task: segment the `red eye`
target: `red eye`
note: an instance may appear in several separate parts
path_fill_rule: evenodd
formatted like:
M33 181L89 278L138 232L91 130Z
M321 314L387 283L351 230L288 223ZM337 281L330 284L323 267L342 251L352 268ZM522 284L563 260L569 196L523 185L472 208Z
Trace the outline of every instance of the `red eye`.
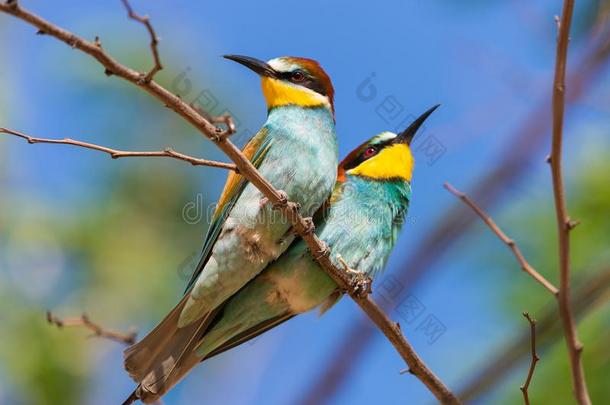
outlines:
M368 147L364 152L363 155L365 158L369 158L375 155L377 152L376 148L372 147Z
M297 70L291 74L291 77L292 81L296 82L300 82L304 80L305 78L305 74L304 76L303 72Z

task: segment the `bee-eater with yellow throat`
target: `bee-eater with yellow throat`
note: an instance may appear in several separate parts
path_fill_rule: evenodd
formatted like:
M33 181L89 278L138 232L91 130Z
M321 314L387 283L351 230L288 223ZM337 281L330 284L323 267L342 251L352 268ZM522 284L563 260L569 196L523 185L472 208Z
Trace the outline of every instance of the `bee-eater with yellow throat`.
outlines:
M316 234L331 247L331 258L336 266L343 267L338 254L348 266L372 278L381 273L395 245L409 207L412 195L411 182L414 164L410 143L423 123L438 105L424 113L400 134L384 132L370 139L351 152L339 165L337 183L329 200L314 217L316 224ZM204 361L255 337L295 316L318 307L322 314L336 303L343 294L333 280L324 272L313 258L304 240L295 240L287 251L226 302L202 338L197 351Z
M194 349L201 344L201 337L214 318L220 306L286 250L294 239L289 222L267 204L261 192L237 173L230 173L219 201L206 237L201 258L183 297L170 313L142 340L125 351L125 368L139 386L127 402L140 398L145 403L154 402L200 361L201 357ZM304 58L282 57L265 62L246 56L227 55L225 58L235 61L251 69L260 76L268 111L267 120L262 128L246 145L243 152L274 187L285 192L288 199L300 204L302 216L312 216L331 193L336 179L337 151L333 99L334 91L329 77L316 61Z

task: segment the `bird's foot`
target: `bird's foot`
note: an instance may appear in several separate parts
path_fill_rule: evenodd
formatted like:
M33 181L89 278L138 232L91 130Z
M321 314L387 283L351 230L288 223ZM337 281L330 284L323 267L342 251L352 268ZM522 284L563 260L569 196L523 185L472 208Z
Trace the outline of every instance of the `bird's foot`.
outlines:
M346 273L348 273L351 277L350 285L351 291L348 292L351 294L360 297L365 297L372 292L372 280L366 273L350 268L346 261L340 256L342 255L337 255L337 258L343 267Z
M271 203L271 205L274 209L278 209L283 208L288 205L289 202L287 193L282 190L278 190L278 193L279 197L277 202ZM270 200L265 195L259 202L259 204L261 208L268 204L270 204Z
M358 271L353 271L354 273L352 280L352 294L359 297L363 298L372 293L372 281L370 277L365 273Z
M304 219L303 217L304 226L304 230L305 234L313 234L315 231L315 225L313 219L310 217L305 217Z
M329 257L331 252L331 250L329 246L324 241L320 241L321 245L321 248L315 252L314 256L313 254L315 260L318 261L323 258L325 257Z
M288 196L286 192L282 190L278 190L278 193L279 197L278 201L272 204L273 208L277 208L276 209L285 207L288 203Z

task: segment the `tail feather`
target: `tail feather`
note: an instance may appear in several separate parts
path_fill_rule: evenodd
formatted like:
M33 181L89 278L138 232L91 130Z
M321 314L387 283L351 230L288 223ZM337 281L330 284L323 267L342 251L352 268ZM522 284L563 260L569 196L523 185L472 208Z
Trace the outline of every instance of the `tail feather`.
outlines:
M179 317L186 302L188 293L157 326L147 335L143 339L127 348L124 352L124 366L129 375L134 381L139 382L151 371L159 357L160 352L165 348L172 337L178 332L177 327Z
M197 354L195 350L209 324L214 317L215 311L185 327L178 329L178 320L188 296L188 293L156 328L147 335L144 339L125 350L125 368L129 374L139 385L127 402L134 396L146 403L151 403L157 400L163 395L174 385L192 368L201 360L201 356Z
M137 391L133 391L129 397L121 404L124 405L130 405L132 404L138 400Z

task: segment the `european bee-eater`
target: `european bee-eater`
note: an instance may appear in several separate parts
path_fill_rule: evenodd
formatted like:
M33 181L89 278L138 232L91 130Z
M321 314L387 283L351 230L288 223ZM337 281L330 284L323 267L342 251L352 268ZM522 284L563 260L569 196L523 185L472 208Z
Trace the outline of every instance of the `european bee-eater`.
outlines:
M261 192L237 173L231 173L227 180L205 239L202 256L182 299L157 327L142 340L125 351L125 369L139 385L134 395L147 403L153 402L161 396L202 358L193 350L201 344L200 338L218 313L219 307L289 247L294 238L289 222L267 204ZM246 145L243 152L274 187L285 192L288 199L300 204L302 216L310 216L314 214L331 193L336 180L337 153L333 99L334 91L329 77L316 61L304 58L282 57L265 62L246 56L227 55L225 58L235 61L251 69L260 76L268 111L267 120L262 128Z
M340 254L349 266L373 277L382 270L395 243L411 198L411 181L414 162L409 145L421 125L436 107L434 107L415 120L407 129L398 135L390 132L381 133L361 145L347 156L338 167L338 179L330 198L316 214L317 235L329 245L336 264L340 266L336 255ZM189 357L189 368L257 336L294 316L320 306L321 313L327 310L342 296L337 286L316 263L301 239L293 242L287 251L235 294L217 308L197 337L197 341L188 347L194 352ZM142 397L146 403L161 396L149 395Z
M338 181L329 200L316 216L316 234L331 247L331 257L337 266L341 266L338 255L352 268L373 278L383 269L394 246L408 209L411 198L411 182L414 160L409 146L419 127L438 106L434 106L416 119L408 128L398 135L390 132L384 132L372 138L347 155L338 168ZM304 241L296 240L286 252L226 302L201 340L196 352L205 360L249 340L295 316L319 306L321 314L329 309L342 295L334 281L315 262Z

